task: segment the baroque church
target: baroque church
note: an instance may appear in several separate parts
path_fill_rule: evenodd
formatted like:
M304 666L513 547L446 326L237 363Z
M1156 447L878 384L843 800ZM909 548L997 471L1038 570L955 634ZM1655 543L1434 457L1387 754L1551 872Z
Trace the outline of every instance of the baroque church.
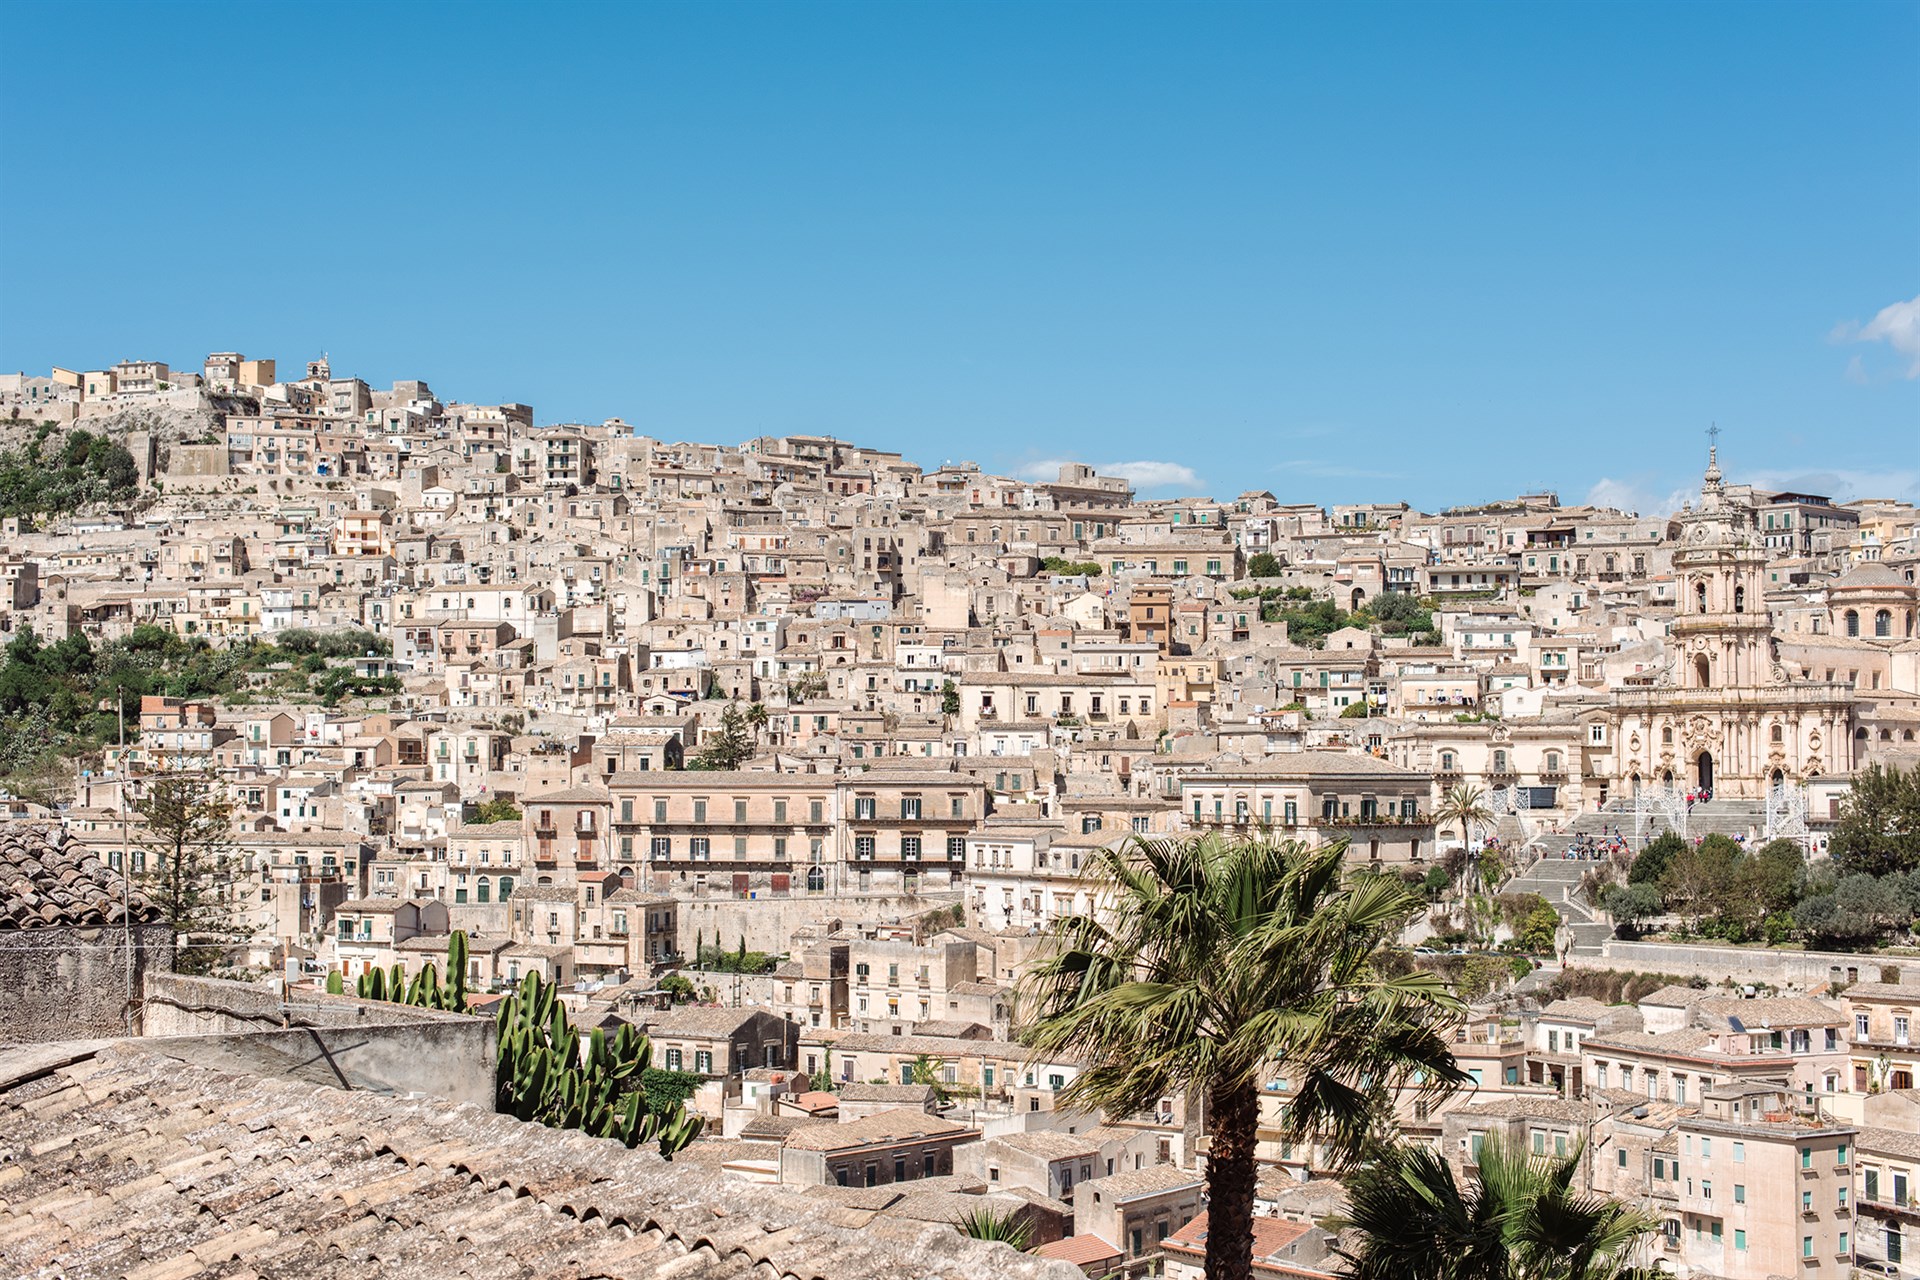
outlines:
M1711 449L1699 505L1679 513L1680 543L1672 557L1679 590L1661 667L1646 683L1617 689L1610 695L1612 791L1627 795L1645 785L1711 791L1718 797L1760 799L1769 788L1852 771L1854 696L1850 683L1811 679L1782 663L1762 584L1768 553L1751 508L1728 499L1715 450Z

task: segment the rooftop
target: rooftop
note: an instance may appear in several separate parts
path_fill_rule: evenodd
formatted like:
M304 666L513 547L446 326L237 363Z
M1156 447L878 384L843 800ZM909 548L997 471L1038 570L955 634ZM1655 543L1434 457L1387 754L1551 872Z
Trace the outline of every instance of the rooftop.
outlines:
M315 1277L397 1274L476 1277L573 1276L783 1277L826 1280L1003 1276L1072 1280L1077 1271L958 1236L951 1228L882 1218L775 1188L735 1182L693 1164L669 1163L654 1153L436 1100L409 1100L213 1069L124 1042L95 1042L0 1053L0 1120L15 1154L1 1173L0 1232L16 1272L33 1275L178 1277L246 1274Z
M156 906L62 829L25 822L0 822L0 929L23 929L96 926L126 922L147 923L161 919Z

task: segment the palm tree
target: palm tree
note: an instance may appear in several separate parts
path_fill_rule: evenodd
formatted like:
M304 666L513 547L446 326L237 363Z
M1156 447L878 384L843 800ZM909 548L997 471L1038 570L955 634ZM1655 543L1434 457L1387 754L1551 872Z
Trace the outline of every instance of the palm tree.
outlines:
M977 1240L1004 1242L1021 1251L1025 1251L1032 1240L1033 1226L1031 1218L1019 1216L1016 1209L997 1211L989 1206L968 1211L955 1224L962 1234Z
M1463 844L1471 844L1471 831L1473 824L1490 825L1494 820L1494 815L1485 803L1483 791L1478 787L1463 783L1455 786L1444 794L1434 813L1434 819L1441 828L1451 825L1459 825Z
M1174 1094L1203 1101L1211 1134L1207 1173L1210 1219L1206 1264L1207 1280L1250 1277L1256 1138L1262 1081L1281 1069L1297 1084L1281 1121L1288 1135L1319 1138L1338 1162L1353 1159L1367 1140L1387 1089L1405 1081L1432 1095L1463 1081L1440 1026L1461 1007L1436 975L1418 970L1390 978L1374 961L1422 907L1420 896L1397 877L1344 868L1345 842L1318 848L1260 837L1233 841L1211 833L1195 837L1133 841L1095 854L1087 873L1097 884L1095 913L1063 917L1024 985L1022 1034L1036 1057L1074 1056L1086 1065L1063 1094L1064 1103L1130 1115Z
M1475 1175L1459 1182L1443 1158L1427 1147L1390 1148L1350 1180L1347 1223L1357 1240L1354 1248L1341 1248L1350 1280L1621 1280L1653 1274L1633 1264L1632 1256L1656 1220L1608 1197L1582 1194L1573 1188L1582 1158L1579 1147L1565 1157L1530 1158L1489 1136L1478 1152Z

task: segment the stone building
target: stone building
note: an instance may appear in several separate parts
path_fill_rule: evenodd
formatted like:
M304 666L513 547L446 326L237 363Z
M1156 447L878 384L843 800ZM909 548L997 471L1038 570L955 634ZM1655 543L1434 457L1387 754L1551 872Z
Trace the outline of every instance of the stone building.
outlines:
M1679 514L1680 546L1673 555L1679 598L1665 646L1665 666L1651 682L1611 693L1613 755L1605 758L1614 787L1627 793L1646 785L1707 790L1724 797L1759 798L1771 787L1852 770L1853 697L1850 685L1798 677L1778 661L1772 620L1763 603L1763 570L1769 554L1749 508L1728 498L1716 458L1711 455L1698 507Z

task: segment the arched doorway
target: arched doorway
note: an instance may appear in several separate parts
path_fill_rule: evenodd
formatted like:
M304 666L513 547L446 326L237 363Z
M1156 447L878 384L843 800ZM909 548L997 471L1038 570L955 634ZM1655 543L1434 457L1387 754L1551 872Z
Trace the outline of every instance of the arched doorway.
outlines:
M1696 762L1696 775L1698 788L1703 791L1712 791L1714 783L1714 769L1712 757L1709 752L1703 751L1698 755Z
M1350 611L1358 611L1365 601L1365 594L1363 589L1356 587L1351 594Z
M1712 683L1710 663L1708 658L1704 653L1695 657L1696 688L1710 688Z

